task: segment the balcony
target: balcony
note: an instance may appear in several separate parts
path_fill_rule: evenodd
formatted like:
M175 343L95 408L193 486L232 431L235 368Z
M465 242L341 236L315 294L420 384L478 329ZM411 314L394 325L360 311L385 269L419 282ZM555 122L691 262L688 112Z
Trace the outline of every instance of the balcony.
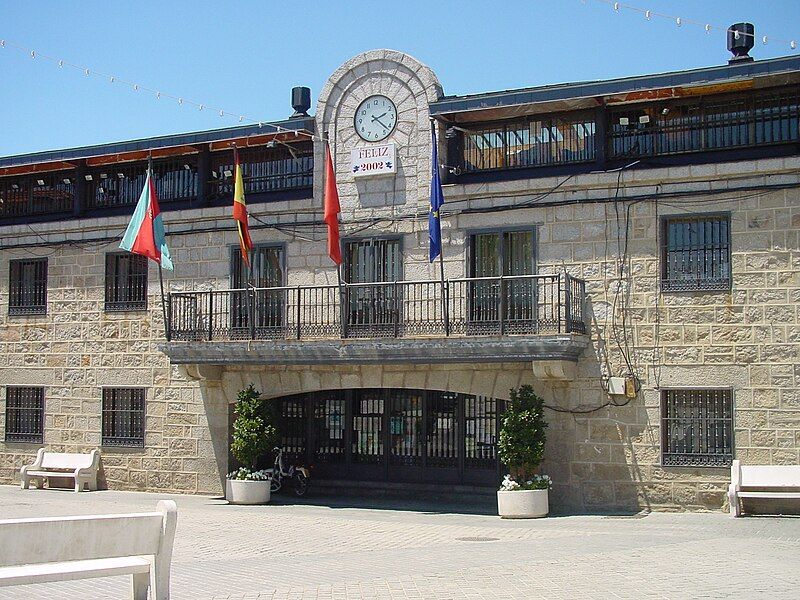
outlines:
M569 360L574 362L587 344L584 282L566 274L451 279L444 281L401 281L376 283L172 292L168 299L168 341L165 350L175 364L295 364L423 362L432 363L486 361Z

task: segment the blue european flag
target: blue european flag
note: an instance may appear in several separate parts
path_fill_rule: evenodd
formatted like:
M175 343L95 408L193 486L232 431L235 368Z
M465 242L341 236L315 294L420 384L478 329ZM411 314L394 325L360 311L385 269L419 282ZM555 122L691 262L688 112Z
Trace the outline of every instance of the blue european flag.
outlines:
M444 202L439 169L438 158L437 141L435 129L433 122L431 126L432 142L432 175L430 191L429 234L430 243L429 252L429 259L432 263L436 257L440 255L441 251L441 232L440 209Z

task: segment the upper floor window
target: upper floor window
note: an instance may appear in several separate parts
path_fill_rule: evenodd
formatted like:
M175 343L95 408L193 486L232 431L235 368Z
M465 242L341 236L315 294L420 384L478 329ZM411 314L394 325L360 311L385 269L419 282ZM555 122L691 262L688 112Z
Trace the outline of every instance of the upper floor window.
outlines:
M5 441L10 442L20 442L43 443L44 415L44 387L16 387L8 386L6 390L5 433Z
M731 389L674 389L662 391L662 463L666 466L729 466L733 457L733 424L732 393Z
M664 220L663 227L662 264L662 288L666 291L699 290L725 290L730 288L731 282L730 241L730 221L728 215L708 215L710 216L670 218Z
M464 132L464 170L468 172L497 169L551 165L591 161L595 159L595 123L592 115L580 113L546 117L538 117Z
M9 278L9 315L47 314L47 258L37 258L35 259L18 259L10 261Z
M104 388L102 392L102 445L144 447L145 395L145 388Z
M126 252L106 254L105 295L105 311L143 310L147 308L147 278L148 272L147 257Z
M800 87L777 90L761 90L746 94L702 97L698 99L662 102L616 108L609 112L609 150L611 158L664 155L762 145L797 141L800 137L798 126L800 122Z
M249 315L251 310L254 317L255 334L261 338L283 337L283 327L285 323L285 309L287 302L286 290L280 288L285 285L284 260L284 246L273 246L259 245L254 248L250 257L252 272L247 268L247 264L242 259L239 246L232 247L231 264L231 306L232 327L236 329L245 329L249 327ZM249 297L248 282L257 289Z
M245 194L259 193L311 187L313 183L313 145L309 142L299 141L287 145L279 144L271 147L266 145L239 149L239 157L242 165ZM233 193L233 151L227 150L212 154L212 193L219 195Z
M6 177L0 178L0 218L44 214L55 214L72 212L73 208L76 179L74 171L58 171Z
M142 192L146 178L147 162L125 163L94 168L88 175L86 204L87 208L122 206L131 206L137 203ZM160 203L196 199L198 191L197 155L189 155L180 157L160 159L153 162L153 180Z

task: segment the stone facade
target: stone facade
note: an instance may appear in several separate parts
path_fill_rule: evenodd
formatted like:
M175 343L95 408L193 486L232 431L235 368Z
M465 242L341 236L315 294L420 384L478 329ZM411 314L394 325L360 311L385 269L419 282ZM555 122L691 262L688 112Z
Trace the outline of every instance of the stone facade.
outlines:
M269 397L320 390L372 387L444 390L508 399L510 389L529 382L551 406L580 411L606 405L605 379L627 370L618 346L624 340L642 389L626 406L609 405L586 414L550 411L546 470L555 481L551 502L558 508L601 510L610 508L721 509L729 476L728 468L661 467L661 389L673 387L731 387L734 392L735 456L750 464L797 464L800 460L800 181L798 157L577 175L553 191L563 177L446 186L442 236L446 277L467 277L466 238L472 231L522 225L534 227L539 273L567 272L586 281L591 343L575 366L573 379L546 377L530 362L430 365L174 366L163 352L163 319L155 267L151 266L147 311L108 313L103 308L105 254L118 246L80 241L118 235L128 222L122 217L72 221L0 228L5 249L0 251L0 305L8 307L9 258L48 255L48 315L13 317L0 312L0 415L5 415L5 385L45 386L46 409L44 443L52 450L83 451L100 445L100 400L102 386L135 385L147 388L145 448L137 449L102 448L102 483L109 488L219 494L228 464L228 409L239 389L252 382ZM332 139L341 198L343 236L401 236L405 280L438 279L437 266L428 263L427 207L430 164L428 104L441 96L441 88L431 70L399 52L374 51L353 59L336 72L322 90L317 108L317 127ZM730 213L733 289L722 292L661 292L660 224L665 215ZM227 207L163 213L176 270L164 278L169 291L221 289L230 286L230 253L237 239ZM371 93L391 94L398 102L398 176L356 183L349 172L349 150L358 144L350 125L356 105ZM285 244L287 285L334 283L337 275L326 253L323 226L302 237L267 227L253 227L254 242ZM315 200L250 205L250 215L291 228L300 213L321 217L323 144L316 144ZM19 466L32 459L37 445L0 442L0 483L17 482ZM40 241L75 240L75 244L35 248ZM0 440L6 422L0 416Z

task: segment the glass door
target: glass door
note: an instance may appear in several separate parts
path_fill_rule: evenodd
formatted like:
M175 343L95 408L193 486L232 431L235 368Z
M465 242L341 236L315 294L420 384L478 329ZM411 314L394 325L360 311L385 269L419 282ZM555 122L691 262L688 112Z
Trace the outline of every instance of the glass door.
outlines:
M470 284L469 298L470 330L474 333L500 333L500 320L504 321L505 333L524 333L530 331L535 321L536 305L535 295L536 291L533 278L518 279L475 281ZM534 274L534 239L532 230L481 233L471 236L470 277L476 278L525 276Z
M448 392L428 392L426 406L426 438L425 477L427 481L449 482L456 483L460 482L461 458L464 453L460 451L462 435L459 426L460 415L459 404L460 394Z
M350 335L357 336L361 334L377 335L382 334L393 335L395 323L399 321L400 299L394 285L382 286L358 286L348 288L348 331ZM348 242L346 246L345 259L345 278L348 283L357 284L366 284L398 281L402 279L401 270L402 261L400 251L400 241L396 239L368 239Z
M238 247L232 248L232 266L231 289L243 291L231 293L232 328L245 329L249 327L248 304L252 299L256 339L269 339L285 337L285 321L286 291L267 288L281 288L284 284L283 248L279 246L256 246L251 254L252 268L252 282L249 281L250 273ZM248 296L248 282L258 289L253 296Z
M414 391L393 390L389 394L389 425L388 429L390 454L389 459L389 479L396 481L419 481L423 462L424 449L423 412L424 392Z
M346 450L346 401L341 391L330 391L312 394L310 399L312 420L311 429L312 447L311 462L315 467L318 476L340 476L345 474Z
M385 412L385 395L383 390L353 390L351 404L352 423L351 438L351 459L354 475L367 479L385 479L386 473L385 432L384 422Z

